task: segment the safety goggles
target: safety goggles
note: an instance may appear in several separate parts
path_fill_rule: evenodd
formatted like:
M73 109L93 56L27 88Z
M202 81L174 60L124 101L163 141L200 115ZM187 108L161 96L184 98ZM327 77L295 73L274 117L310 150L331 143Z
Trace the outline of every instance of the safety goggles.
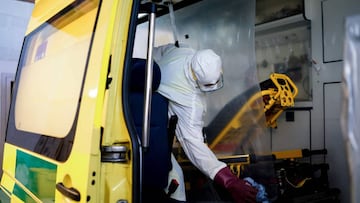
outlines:
M215 91L223 87L223 76L221 73L219 80L213 84L201 84L196 78L196 82L200 90L204 92L210 92Z

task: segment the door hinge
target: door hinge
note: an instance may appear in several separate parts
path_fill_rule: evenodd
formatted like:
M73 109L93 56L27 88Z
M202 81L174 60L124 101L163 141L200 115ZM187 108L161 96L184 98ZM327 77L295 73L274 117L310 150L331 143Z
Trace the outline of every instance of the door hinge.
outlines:
M128 162L129 160L129 154L130 154L127 146L123 145L115 145L113 146L102 146L101 149L101 161L104 162L114 162L121 163Z

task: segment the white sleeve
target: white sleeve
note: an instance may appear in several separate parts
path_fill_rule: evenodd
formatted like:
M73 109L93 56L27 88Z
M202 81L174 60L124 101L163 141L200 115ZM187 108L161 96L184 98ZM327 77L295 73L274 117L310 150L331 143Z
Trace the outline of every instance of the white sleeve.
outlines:
M227 166L225 163L219 161L215 155L204 142L202 130L203 126L202 115L202 108L194 108L182 106L174 102L170 102L169 107L170 113L178 115L178 122L176 128L176 135L185 153L190 161L201 171L207 176L212 179L213 179L219 170Z

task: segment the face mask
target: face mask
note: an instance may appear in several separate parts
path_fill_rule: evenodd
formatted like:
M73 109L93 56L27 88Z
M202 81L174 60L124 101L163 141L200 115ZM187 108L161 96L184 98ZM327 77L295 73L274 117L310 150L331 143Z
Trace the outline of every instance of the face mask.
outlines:
M216 83L212 84L201 84L196 78L196 82L200 90L204 92L210 92L215 91L223 87L223 75L221 74L219 79Z

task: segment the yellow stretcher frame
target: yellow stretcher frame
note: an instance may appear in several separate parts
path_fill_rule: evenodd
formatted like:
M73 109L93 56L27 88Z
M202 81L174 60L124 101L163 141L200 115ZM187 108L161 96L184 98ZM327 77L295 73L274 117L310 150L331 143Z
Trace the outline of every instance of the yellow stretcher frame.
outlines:
M254 154L242 154L236 155L220 156L216 157L221 161L227 164L230 169L234 175L240 178L242 174L246 165L257 163L264 161L269 162L274 162L281 160L293 160L291 161L299 160L303 158L310 157L314 155L327 155L327 149L312 150L306 149L289 149L291 150L274 151L269 154L264 154L260 155ZM185 171L190 170L197 170L191 163L188 159L180 158L178 160L179 163ZM305 178L298 186L301 187L306 180Z
M264 102L264 111L258 110L259 114L255 115L255 120L260 120L263 116L262 112L264 112L266 117L266 122L267 126L273 128L277 126L276 120L286 108L294 106L294 100L297 94L298 94L298 90L296 86L290 78L284 74L274 73L269 76L274 86L256 93L250 97L250 98L233 117L231 120L214 140L213 142L209 144L209 148L213 149L224 140L229 140L228 136L233 136L228 134L234 129L238 129L241 128L243 124L241 122L246 113L253 110L252 109L259 105L255 105L261 98ZM243 134L239 134L231 138L237 140L238 144L243 138Z

